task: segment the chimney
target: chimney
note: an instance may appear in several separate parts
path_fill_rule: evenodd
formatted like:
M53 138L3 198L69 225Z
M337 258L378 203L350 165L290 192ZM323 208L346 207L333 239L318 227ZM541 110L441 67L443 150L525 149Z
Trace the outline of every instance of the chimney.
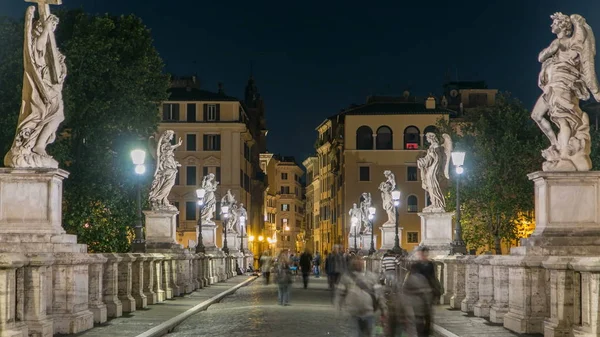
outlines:
M222 82L218 82L218 93L223 95L225 94L224 91L223 83Z
M425 103L426 110L427 109L435 109L436 107L436 99L431 94L427 99Z

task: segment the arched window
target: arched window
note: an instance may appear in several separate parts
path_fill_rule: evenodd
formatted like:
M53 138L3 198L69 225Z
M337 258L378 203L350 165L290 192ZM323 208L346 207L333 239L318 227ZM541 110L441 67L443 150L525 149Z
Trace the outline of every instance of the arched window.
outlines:
M378 128L377 132L376 145L376 149L380 150L384 150L393 149L393 137L392 130L387 126L382 126Z
M372 150L373 148L373 133L371 128L363 125L363 126L359 127L356 132L356 148L359 150Z
M438 131L437 127L433 126L434 125L430 125L425 128L423 133L424 137L423 139L424 145L428 147L430 144L425 137L427 133L436 133L436 135Z
M414 126L408 126L404 131L404 149L407 150L418 150L418 149L420 145L420 132L418 128Z
M417 196L413 195L409 195L407 199L407 212L418 212L418 200Z

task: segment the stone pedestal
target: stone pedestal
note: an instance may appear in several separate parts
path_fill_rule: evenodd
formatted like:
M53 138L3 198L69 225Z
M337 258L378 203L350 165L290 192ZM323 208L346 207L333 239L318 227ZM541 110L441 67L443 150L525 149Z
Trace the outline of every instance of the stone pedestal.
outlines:
M430 212L424 212L422 213L418 213L421 219L421 232L422 240L420 243L421 246L427 246L430 250L430 256L449 255L451 252L451 247L453 231L453 227L452 220L455 212L438 212L434 213Z
M202 224L202 232L203 242L206 250L213 250L217 249L217 244L216 240L217 236L216 233L217 225L213 223L214 224Z
M440 304L450 305L450 300L454 294L454 274L456 267L456 256L452 256L446 256L441 260L444 264L444 271L442 279L444 287L444 292L440 298Z
M550 272L550 301L549 305L550 311L550 315L544 322L544 337L566 337L571 336L572 323L576 320L574 309L575 297L579 300L579 296L575 296L575 292L579 295L581 284L579 284L579 277L576 278L574 272L568 264L574 259L571 257L551 257L543 262L543 266Z
M0 253L0 295L0 333L0 337L27 337L29 334L28 326L18 317L24 310L24 292L17 292L17 284L24 284L24 273L23 266L28 263L27 258L22 254ZM45 337L51 337L54 331L50 331L50 334L38 335ZM3 294L13 294L16 296L3 296Z
M474 306L478 299L479 283L478 276L479 270L478 265L474 263L476 258L475 256L464 256L461 262L465 264L465 282L464 280L465 288L465 298L461 302L460 307L462 312L473 312Z
M494 291L493 266L489 263L493 257L492 255L483 255L475 258L475 263L478 267L478 271L477 276L478 280L478 297L473 309L474 315L477 317L490 317L490 311L494 297Z
M180 213L177 211L172 211L164 210L158 211L148 210L143 212L145 216L145 237L147 243L166 243L177 244L176 235L176 216Z
M503 256L495 256L490 262L493 269L493 287L494 297L493 303L490 309L490 322L502 324L504 320L504 315L508 312L509 298L509 282L508 267L502 263L509 257Z
M354 233L352 233L348 235L348 244L347 246L351 251L356 250L361 250L361 239L360 234L359 234L355 236Z
M395 225L389 225L385 224L380 228L382 237L380 250L388 250L393 248L395 244ZM398 227L398 231L400 246L402 242L402 227Z
M449 302L451 309L461 309L461 302L465 299L466 295L465 290L466 276L465 278L466 268L467 256L457 256L455 260L455 266L453 274L453 278L454 290Z
M94 323L100 324L107 321L107 307L103 300L103 289L104 265L108 260L100 254L90 254L90 257L96 261L89 265L89 301L88 305L94 316Z
M230 232L228 231L226 235L227 239L227 247L231 253L232 252L235 251L239 251L240 246L239 245L239 239L238 241L239 234L234 232ZM224 234L221 238L221 247L225 247L224 243L225 239L225 238Z
M367 252L370 250L371 244L371 235L369 234L364 234L360 236L359 241L360 239L359 244L361 248L362 251ZM377 235L373 235L373 238L374 248L377 252L378 249L377 244Z

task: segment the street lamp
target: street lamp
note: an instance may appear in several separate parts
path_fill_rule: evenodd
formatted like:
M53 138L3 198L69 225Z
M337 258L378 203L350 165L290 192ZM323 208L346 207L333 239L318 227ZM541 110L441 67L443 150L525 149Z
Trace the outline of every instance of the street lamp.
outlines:
M196 247L196 253L203 253L205 252L205 248L203 244L202 227L202 215L204 207L204 199L206 191L204 188L200 188L196 190L196 194L198 199L199 210L198 229L198 235L197 239L198 241Z
M453 254L467 254L466 246L463 240L462 235L461 219L460 208L460 195L459 197L460 177L464 171L463 164L464 164L465 152L452 152L451 155L453 164L456 170L456 210L455 237L454 241L452 245Z
M352 226L354 229L354 248L356 253L358 253L357 242L357 235L358 219L356 216L352 216L351 218L351 222Z
M242 215L242 216L239 217L241 234L240 250L242 253L243 255L244 251L243 243L244 233L244 229L246 222L246 217Z
M400 200L401 192L398 190L394 190L390 193L392 194L392 198L395 209L395 242L392 251L397 254L401 254L402 250L400 246L399 235L399 214Z
M227 229L226 229L229 216L229 206L226 206L226 205L221 207L221 212L223 216L223 235L224 233L223 249L221 250L227 254L229 254L229 250L227 244Z
M283 226L282 230L283 234L282 235L283 241L282 248L285 252L285 243L287 239L287 237L285 233L285 231L289 231L288 220L289 219L285 218L281 221L283 221Z
M376 208L372 206L368 208L369 215L368 213L368 216L369 224L371 228L371 239L370 244L369 255L371 255L375 253L374 233L374 231L373 220L376 212Z
M145 167L144 163L145 157L145 151L140 149L136 149L131 152L132 161L135 166L135 172L138 176L136 180L137 208L137 213L136 222L134 228L134 233L135 237L132 243L132 252L137 253L145 253L146 248L145 245L145 240L143 236L142 214L141 197L141 177L145 172Z

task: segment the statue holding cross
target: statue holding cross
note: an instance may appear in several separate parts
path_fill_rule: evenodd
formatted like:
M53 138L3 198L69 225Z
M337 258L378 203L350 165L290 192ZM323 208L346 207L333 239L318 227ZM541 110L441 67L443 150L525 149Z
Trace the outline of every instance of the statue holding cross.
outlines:
M49 5L60 5L62 0L24 0L28 2L34 2L38 4L39 10L39 19L34 22L35 7L31 6L27 8L25 19L24 50L24 74L22 94L22 103L15 138L11 148L4 158L4 164L9 167L20 168L57 168L59 163L46 153L46 146L54 141L58 127L64 119L64 108L62 94L63 85L67 72L64 55L61 54L56 45L54 32L59 22L59 18L50 13Z

